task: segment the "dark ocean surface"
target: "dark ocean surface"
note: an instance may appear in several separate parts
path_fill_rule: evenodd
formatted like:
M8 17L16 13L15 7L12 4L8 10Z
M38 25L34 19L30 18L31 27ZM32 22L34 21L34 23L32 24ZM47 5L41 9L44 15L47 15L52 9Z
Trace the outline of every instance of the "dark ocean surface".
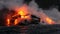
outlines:
M35 25L37 24L33 24L31 25L26 25L14 26L6 27L8 26L0 26L0 34L60 34L60 25L59 24L51 25L41 25L39 24Z

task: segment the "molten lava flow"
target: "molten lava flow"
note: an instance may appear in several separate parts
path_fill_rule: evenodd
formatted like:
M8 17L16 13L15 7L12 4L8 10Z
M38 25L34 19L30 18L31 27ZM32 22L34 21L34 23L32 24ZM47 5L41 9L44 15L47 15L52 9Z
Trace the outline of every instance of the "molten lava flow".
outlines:
M21 16L21 18L25 19L25 16Z
M47 17L46 20L47 23L50 24L54 24L53 20Z
M43 21L48 24L55 24L55 21L54 21L44 13L42 12L40 12L40 17L42 20Z
M9 15L7 18L7 25L9 26L11 24L17 25L17 24L26 19L29 20L31 19L30 14L29 14L27 5L24 5L19 8L17 8L17 11L16 9L14 14L9 14L11 15L7 14ZM8 18L9 18L9 19L8 20ZM12 24L12 22L13 22L13 23Z
M29 16L30 18L30 12L29 14L27 5L24 4L24 5L16 10L18 15L21 15L21 18L26 19L31 19L27 17Z
M7 19L7 26L10 26L10 19Z
M10 14L7 14L5 20L6 18L6 26L10 26L10 16L11 18Z
M24 11L22 10L21 10L17 13L20 15L25 15Z
M15 18L14 25L17 25L18 24L18 20L16 19Z

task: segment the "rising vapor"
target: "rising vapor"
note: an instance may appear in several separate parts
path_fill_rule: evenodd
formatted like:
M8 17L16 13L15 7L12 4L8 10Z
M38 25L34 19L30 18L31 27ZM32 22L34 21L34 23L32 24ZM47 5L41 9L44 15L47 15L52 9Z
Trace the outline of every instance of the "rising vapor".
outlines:
M59 22L60 18L60 14L56 8L54 8L50 10L51 9L47 10L42 10L42 8L38 8L38 7L37 3L33 0L29 3L28 8L31 14L36 15L38 17L42 17L40 15L41 11L45 13L48 17L52 18L55 22L56 20L56 23L60 24ZM18 7L22 7L20 6L24 5L24 2L23 4L24 0L0 0L0 9L4 7L4 6L10 9L14 9Z

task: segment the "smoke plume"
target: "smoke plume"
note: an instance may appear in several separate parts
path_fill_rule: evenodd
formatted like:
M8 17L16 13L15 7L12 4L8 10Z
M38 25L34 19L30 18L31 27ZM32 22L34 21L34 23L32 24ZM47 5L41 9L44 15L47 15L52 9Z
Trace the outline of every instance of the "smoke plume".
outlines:
M40 17L40 13L43 12L48 16L54 20L54 22L55 20L57 24L60 24L59 21L60 23L60 14L57 9L58 8L53 8L46 10L41 9L43 8L38 8L38 7L37 3L33 0L29 3L28 8L31 14L36 15L38 17ZM0 0L0 9L4 8L4 6L10 9L16 9L14 8L19 7L25 4L23 2L25 1L23 0Z

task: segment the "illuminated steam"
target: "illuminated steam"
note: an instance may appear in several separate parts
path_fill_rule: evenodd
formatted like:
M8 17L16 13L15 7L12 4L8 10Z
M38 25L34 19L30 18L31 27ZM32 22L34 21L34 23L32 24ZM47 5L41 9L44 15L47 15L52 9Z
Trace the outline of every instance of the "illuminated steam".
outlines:
M30 13L34 15L36 15L36 16L41 18L40 13L43 12L50 18L58 24L60 24L59 21L60 23L59 19L60 21L60 14L56 8L55 8L48 10L43 10L40 8L38 8L38 6L34 0L33 0L29 3L28 8ZM14 8L19 7L25 4L23 2L25 1L23 0L0 0L0 9L4 7L2 6L5 6L9 8L10 9L16 9ZM8 19L8 21L9 21L9 20Z

